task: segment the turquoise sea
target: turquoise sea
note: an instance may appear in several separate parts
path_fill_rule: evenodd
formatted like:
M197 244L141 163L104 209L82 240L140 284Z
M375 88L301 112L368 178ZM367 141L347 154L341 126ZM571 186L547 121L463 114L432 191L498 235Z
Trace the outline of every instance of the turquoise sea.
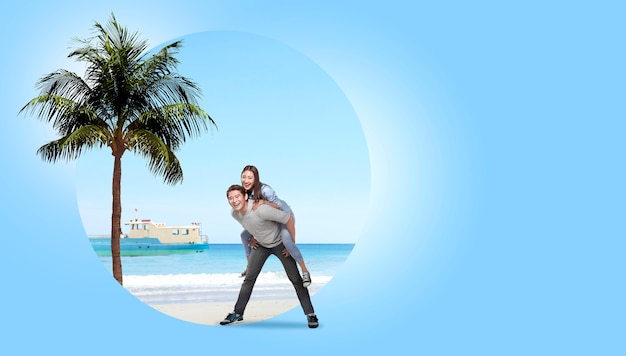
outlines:
M122 257L122 263L124 286L129 292L146 304L186 303L206 302L235 301L243 279L238 276L246 265L246 259L241 244L212 244L207 251L199 253L159 256ZM313 295L330 280L341 267L352 251L354 244L298 244L312 277L312 283L308 290ZM276 257L270 256L257 280L253 293L253 299L288 299L295 298L293 287L287 277L282 266ZM98 256L107 270L111 271L111 256Z

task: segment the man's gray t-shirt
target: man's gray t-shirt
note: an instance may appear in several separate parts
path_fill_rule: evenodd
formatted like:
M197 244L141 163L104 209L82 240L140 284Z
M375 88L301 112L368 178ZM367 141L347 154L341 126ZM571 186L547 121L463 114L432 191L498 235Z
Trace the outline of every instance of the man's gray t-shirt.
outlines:
M232 210L231 215L264 247L271 248L279 245L282 241L280 234L281 228L279 223L285 224L290 219L291 214L274 208L268 205L263 204L258 206L256 210L252 210L253 200L248 200L248 211L243 215L237 211Z

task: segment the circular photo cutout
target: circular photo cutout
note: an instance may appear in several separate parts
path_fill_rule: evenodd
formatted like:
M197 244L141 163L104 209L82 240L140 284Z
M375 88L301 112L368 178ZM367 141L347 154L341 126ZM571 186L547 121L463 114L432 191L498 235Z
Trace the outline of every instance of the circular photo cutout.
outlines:
M77 202L85 230L97 256L115 279L113 264L120 264L123 288L149 306L173 317L198 324L221 325L229 313L236 311L243 317L230 317L234 323L243 324L261 321L302 306L305 313L315 301L314 294L329 284L349 256L360 235L368 207L370 190L370 168L367 144L358 118L348 99L336 82L317 64L304 54L280 42L250 33L225 31L212 31L189 35L169 41L145 53L144 61L178 40L182 45L169 54L178 61L173 75L182 76L199 89L196 105L210 117L206 129L170 148L180 166L180 179L173 183L150 167L150 157L129 149L122 155L119 194L121 201L120 262L113 261L111 250L114 162L110 146L86 152L76 161ZM238 299L242 290L251 296L248 302Z

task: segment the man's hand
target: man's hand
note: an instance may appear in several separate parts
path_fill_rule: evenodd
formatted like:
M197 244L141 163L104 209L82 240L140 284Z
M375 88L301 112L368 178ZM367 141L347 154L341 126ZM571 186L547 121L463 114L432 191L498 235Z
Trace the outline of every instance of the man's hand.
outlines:
M289 257L290 255L289 251L286 248L282 250L282 255L283 253L284 257Z
M253 237L251 237L251 239L249 241L248 245L252 247L253 249L257 249L259 245L258 241Z

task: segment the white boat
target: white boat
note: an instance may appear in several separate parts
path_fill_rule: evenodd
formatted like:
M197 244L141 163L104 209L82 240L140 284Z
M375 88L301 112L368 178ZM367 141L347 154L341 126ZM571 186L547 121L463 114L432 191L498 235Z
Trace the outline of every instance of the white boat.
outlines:
M154 222L149 219L145 220L134 219L123 224L129 226L129 234L121 234L120 243L121 256L162 255L203 252L209 248L208 237L201 234L201 223L191 223L191 225L183 225L169 226L163 223ZM90 235L89 239L97 255L102 256L111 256L111 242L109 236L102 236Z

